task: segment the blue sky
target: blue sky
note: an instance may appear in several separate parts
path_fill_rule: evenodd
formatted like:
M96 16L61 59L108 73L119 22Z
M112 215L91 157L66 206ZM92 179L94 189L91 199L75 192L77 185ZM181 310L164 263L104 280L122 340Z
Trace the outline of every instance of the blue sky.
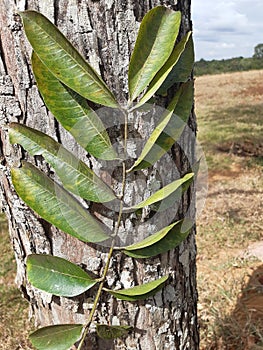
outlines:
M203 58L207 60L229 58L242 56L245 57L251 57L254 52L254 47L258 44L263 42L263 0L231 0L227 1L221 0L192 0L192 14L194 33L196 60Z

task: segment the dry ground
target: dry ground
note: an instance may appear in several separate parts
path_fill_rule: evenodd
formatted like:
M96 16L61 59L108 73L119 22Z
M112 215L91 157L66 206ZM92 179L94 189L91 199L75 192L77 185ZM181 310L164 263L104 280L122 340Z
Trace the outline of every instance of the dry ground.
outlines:
M28 320L28 305L26 301L22 299L21 293L18 290L14 282L15 276L16 265L7 232L7 226L3 216L0 213L0 244L1 248L0 271L0 350L27 350L31 349L27 340L27 335L30 328L30 324Z
M200 127L199 138L206 154L209 167L209 190L205 209L198 221L198 230L197 241L199 254L198 259L199 310L201 334L201 349L234 350L255 350L263 349L263 260L263 252L259 242L262 242L263 222L263 183L262 172L263 140L262 136L263 114L263 71L252 71L247 72L198 77L196 81L196 108ZM259 248L256 254L254 247Z
M263 103L263 71L247 72L198 77L196 81L196 106L199 128L199 138L205 152L209 167L209 191L206 206L198 222L198 264L199 314L202 350L259 350L263 348L263 262L252 255L248 247L255 241L257 245L262 239L262 224L263 220L262 197L263 188L262 177L262 125ZM20 294L14 286L15 264L6 233L6 226L0 229L0 239L2 258L0 262L0 350L29 350L30 348L26 340L26 335L30 326L27 320L27 304L20 299Z

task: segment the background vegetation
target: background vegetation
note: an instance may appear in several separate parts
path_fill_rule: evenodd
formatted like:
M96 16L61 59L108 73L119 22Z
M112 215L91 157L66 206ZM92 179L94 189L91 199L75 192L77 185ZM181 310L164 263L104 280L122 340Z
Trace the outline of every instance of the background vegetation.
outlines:
M255 48L253 57L249 58L239 57L229 59L215 60L207 61L203 59L200 60L195 63L195 76L198 76L210 74L217 74L229 72L236 72L241 71L254 70L263 69L263 44L258 44Z

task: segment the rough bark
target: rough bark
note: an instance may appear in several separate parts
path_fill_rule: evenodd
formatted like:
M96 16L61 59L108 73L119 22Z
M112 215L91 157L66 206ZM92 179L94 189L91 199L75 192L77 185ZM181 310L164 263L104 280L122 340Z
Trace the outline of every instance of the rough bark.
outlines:
M175 9L180 9L183 14L182 35L191 28L190 13L190 0L181 1L178 5L175 0L165 1L81 0L47 0L43 1L31 0L0 0L0 118L1 128L0 151L0 175L1 179L0 192L1 204L8 218L11 238L18 266L16 282L28 300L37 325L42 325L73 322L83 322L92 306L94 291L78 298L64 298L52 297L33 288L27 283L25 275L25 257L31 253L48 253L67 258L71 261L80 264L94 273L100 274L107 254L105 249L85 244L59 231L34 214L17 196L10 181L10 168L15 165L19 165L22 159L28 159L48 173L50 169L39 157L31 158L19 147L9 145L6 126L11 122L20 122L45 132L60 141L84 159L86 155L79 149L70 135L62 129L45 107L35 85L29 61L31 49L23 33L20 18L15 14L15 10L33 9L41 12L56 24L99 72L121 102L127 98L127 69L130 56L141 19L150 8L162 4ZM135 332L123 340L105 344L94 336L86 349L127 349L131 350L198 349L196 271L196 252L194 230L188 239L176 249L156 258L145 261L132 259L119 254L114 255L108 281L109 287L130 287L133 281L141 283L168 273L171 275L170 284L153 298L139 303L117 302L111 298L104 296L96 314L96 322L114 324L121 323L135 325ZM188 162L180 147L172 148L171 156L175 166L171 166L170 158L165 158L159 170L170 169L164 182L169 183L174 176L176 166L182 174L187 170ZM180 142L185 150L194 157L194 140L186 133ZM142 187L136 189L137 199L142 199L144 188L149 187L150 177L156 173L152 170L145 174ZM182 215L190 202L190 193L185 197L180 210ZM193 114L188 122L190 127L195 133L195 120ZM96 168L96 162L89 158L89 162Z

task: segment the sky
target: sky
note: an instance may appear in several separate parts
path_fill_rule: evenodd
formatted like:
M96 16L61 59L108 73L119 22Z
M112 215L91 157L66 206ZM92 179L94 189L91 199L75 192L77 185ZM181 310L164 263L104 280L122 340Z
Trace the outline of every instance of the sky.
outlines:
M227 1L221 0L192 0L192 13L196 60L204 59L208 60L217 59L225 59L235 57L252 57L254 53L254 47L258 44L263 42L263 0L231 0Z

